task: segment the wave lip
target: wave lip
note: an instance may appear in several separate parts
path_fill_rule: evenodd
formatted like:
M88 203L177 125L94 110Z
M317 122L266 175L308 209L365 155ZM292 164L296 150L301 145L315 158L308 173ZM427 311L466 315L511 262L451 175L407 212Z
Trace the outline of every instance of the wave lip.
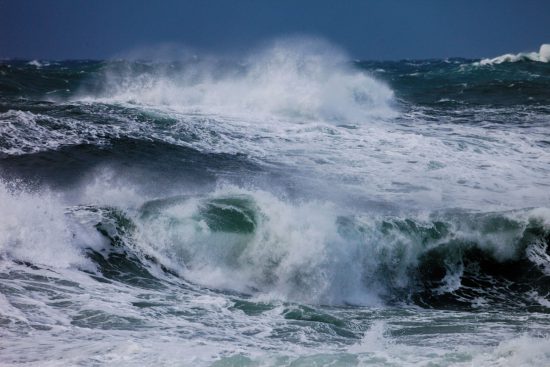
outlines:
M489 58L483 59L475 64L482 65L489 65L500 64L508 62L515 62L526 61L541 62L546 63L550 62L550 44L542 44L540 47L539 52L522 53L514 54L506 54L493 58Z

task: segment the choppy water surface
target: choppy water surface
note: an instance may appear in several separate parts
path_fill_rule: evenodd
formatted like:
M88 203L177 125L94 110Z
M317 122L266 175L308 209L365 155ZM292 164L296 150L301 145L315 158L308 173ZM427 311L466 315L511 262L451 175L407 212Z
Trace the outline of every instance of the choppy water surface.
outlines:
M550 66L544 52L480 60L461 59L389 62L350 61L341 51L321 41L281 41L238 59L189 57L173 61L1 61L0 71L0 364L24 365L322 366L379 365L493 366L548 365L550 361Z

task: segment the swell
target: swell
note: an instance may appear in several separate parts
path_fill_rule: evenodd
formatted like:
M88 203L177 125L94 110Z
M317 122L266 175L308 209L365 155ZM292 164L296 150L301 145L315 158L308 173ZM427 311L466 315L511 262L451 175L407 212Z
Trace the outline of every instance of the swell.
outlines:
M37 63L30 62L25 60L4 60L0 62L0 102L5 102L5 98L16 97L39 100L65 99L73 95L83 87L93 87L97 78L101 75L101 71L108 63L103 61L83 60Z
M89 144L78 144L63 146L56 149L24 154L0 156L0 174L3 180L25 182L27 187L43 188L47 187L59 190L78 190L90 182L103 181L111 182L114 176L127 182L132 182L144 192L151 192L157 195L161 192L169 192L176 188L185 186L188 190L194 187L208 188L212 189L218 180L226 180L242 185L247 176L253 174L258 181L268 174L263 168L248 160L245 156L211 152L204 152L191 148L175 145L160 141L152 141L120 137L103 145Z
M397 98L406 103L432 107L442 110L484 106L484 107L503 108L511 106L527 106L531 107L548 106L550 80L549 76L550 64L526 61L515 63L481 64L473 60L463 59L451 59L447 60L429 60L389 62L357 62L358 66L374 72L375 76L387 82L395 92Z

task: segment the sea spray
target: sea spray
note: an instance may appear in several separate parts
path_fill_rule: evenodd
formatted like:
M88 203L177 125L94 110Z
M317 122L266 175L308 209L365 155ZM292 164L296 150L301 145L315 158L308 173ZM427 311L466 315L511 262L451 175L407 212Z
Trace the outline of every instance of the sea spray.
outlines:
M251 53L232 63L209 58L157 64L130 63L123 61L115 63L104 71L104 79L101 92L97 94L98 100L168 107L176 111L240 117L258 120L270 120L283 117L300 121L318 120L357 124L367 122L374 117L394 117L392 90L368 73L353 68L344 52L322 40L297 38L290 40L280 40Z
M0 65L0 325L1 365L167 365L202 366L245 365L472 365L548 365L549 256L548 127L550 82L544 47L536 55L484 65L469 59L382 61L351 61L335 47L321 41L281 40L244 54L150 58L137 57L97 61L1 60Z

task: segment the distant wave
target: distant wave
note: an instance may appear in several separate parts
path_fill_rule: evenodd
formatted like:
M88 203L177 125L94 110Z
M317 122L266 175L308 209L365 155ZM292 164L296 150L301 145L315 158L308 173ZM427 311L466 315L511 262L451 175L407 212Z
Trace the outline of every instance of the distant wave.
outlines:
M542 44L538 52L523 53L513 54L506 54L493 58L489 58L483 59L476 64L483 65L488 65L499 64L507 62L532 61L537 62L541 62L545 63L550 62L550 44Z

